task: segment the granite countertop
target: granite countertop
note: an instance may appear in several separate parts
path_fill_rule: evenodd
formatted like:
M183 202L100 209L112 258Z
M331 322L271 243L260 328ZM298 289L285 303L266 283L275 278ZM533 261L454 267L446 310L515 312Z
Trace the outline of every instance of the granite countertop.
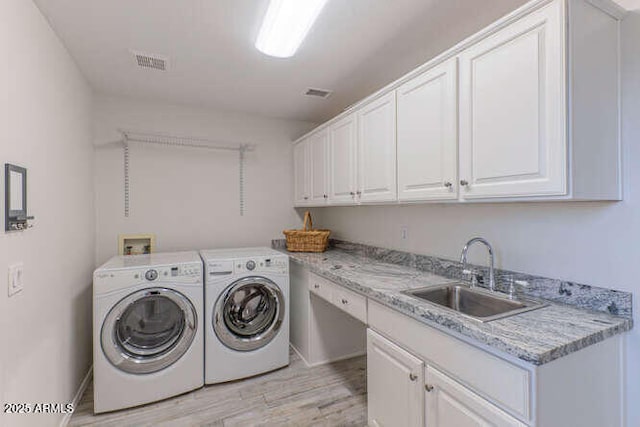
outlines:
M383 262L361 254L339 249L331 248L323 253L295 253L284 250L294 262L300 263L315 273L430 326L459 335L471 342L476 342L509 354L534 365L542 365L615 335L632 329L632 319L550 302L546 307L490 322L483 323L401 293L404 290L448 283L457 281L411 267Z

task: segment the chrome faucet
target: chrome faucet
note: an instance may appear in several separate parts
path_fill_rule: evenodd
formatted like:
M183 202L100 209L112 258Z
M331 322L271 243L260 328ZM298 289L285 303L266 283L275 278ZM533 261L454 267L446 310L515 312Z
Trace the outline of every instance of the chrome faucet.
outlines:
M462 264L462 268L464 273L468 273L467 266L467 253L470 246L475 243L482 243L488 248L490 266L489 267L489 288L491 291L495 291L494 264L494 259L493 250L490 244L486 239L479 237L474 237L466 243L462 251L460 261Z

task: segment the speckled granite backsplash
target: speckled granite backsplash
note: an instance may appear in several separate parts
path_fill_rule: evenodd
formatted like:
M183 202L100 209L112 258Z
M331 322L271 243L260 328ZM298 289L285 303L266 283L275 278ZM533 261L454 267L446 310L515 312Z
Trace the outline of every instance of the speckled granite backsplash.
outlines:
M556 302L630 318L632 317L632 293L537 276L505 270L496 269L495 273L497 288L506 292L504 284L506 276L511 276L516 280L524 280L529 282L529 286L522 290L523 294ZM329 244L333 247L384 262L415 268L449 278L462 279L462 266L460 262L429 256L382 248L332 239ZM488 267L469 264L481 275L488 277ZM286 249L285 239L272 240L272 246L277 249Z

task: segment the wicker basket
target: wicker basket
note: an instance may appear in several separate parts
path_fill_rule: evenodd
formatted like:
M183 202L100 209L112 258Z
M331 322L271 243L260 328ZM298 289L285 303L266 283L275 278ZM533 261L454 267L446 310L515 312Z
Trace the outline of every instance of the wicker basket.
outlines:
M285 235L286 239L287 250L291 252L323 252L327 249L329 241L330 230L312 230L312 221L310 212L306 211L304 215L304 222L303 229L299 230L284 230L283 233Z

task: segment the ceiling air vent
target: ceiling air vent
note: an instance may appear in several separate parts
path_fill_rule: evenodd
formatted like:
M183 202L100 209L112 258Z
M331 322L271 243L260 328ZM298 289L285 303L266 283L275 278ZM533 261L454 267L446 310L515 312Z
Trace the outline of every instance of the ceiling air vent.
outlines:
M169 64L168 57L162 55L145 53L131 50L136 65L141 68L146 69L152 69L162 71L167 71Z
M310 96L323 98L327 98L331 95L332 91L328 90L313 88L308 88L305 94L305 95Z

